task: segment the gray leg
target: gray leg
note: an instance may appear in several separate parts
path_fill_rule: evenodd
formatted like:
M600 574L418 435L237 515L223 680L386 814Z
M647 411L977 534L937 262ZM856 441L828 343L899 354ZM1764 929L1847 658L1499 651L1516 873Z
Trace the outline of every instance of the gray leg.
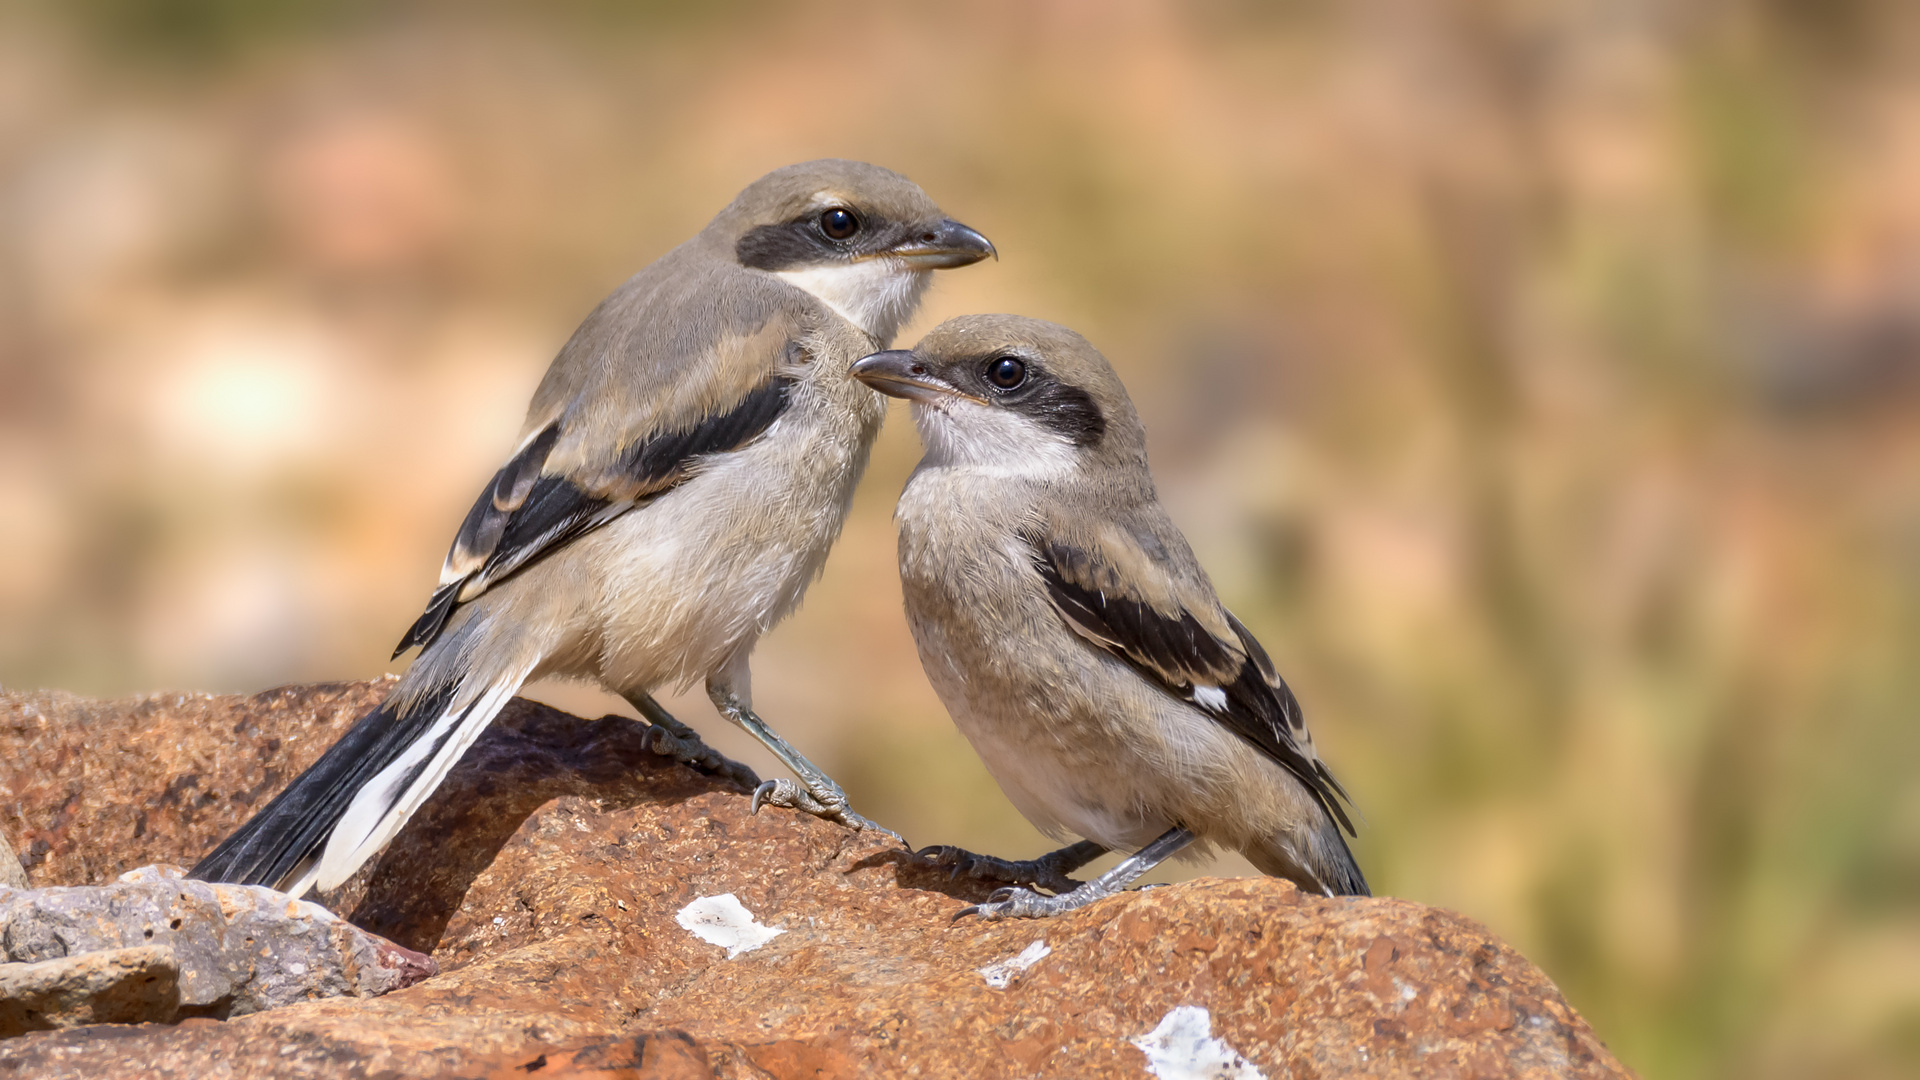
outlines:
M1041 887L1057 894L1068 893L1084 884L1066 875L1104 854L1108 849L1091 841L1084 840L1031 860L1012 861L990 856L977 855L957 847L943 845L925 848L915 853L917 859L935 866L951 867L953 877L967 876L973 879Z
M1155 866L1194 841L1194 834L1176 826L1099 877L1062 895L1049 897L1021 888L998 889L990 902L965 908L955 914L954 920L970 915L992 920L1016 917L1043 918L1074 910L1118 893Z
M898 834L852 811L847 797L840 786L772 731L737 695L730 684L716 678L707 681L708 694L719 712L763 744L801 780L799 785L784 778L760 783L752 800L751 808L754 813L764 804L788 807L841 823L858 830L871 830L883 833L905 844Z
M636 693L622 695L649 722L648 746L654 753L670 757L713 775L721 776L748 790L756 790L762 785L759 777L749 766L732 760L706 745L697 732L672 716L650 694Z

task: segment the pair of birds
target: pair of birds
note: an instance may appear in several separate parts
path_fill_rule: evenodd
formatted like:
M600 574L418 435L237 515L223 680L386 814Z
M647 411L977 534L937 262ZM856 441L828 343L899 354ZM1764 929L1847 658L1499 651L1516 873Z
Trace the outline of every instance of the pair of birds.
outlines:
M948 218L912 181L874 165L828 159L779 169L749 186L697 235L634 276L597 307L562 349L532 399L521 443L460 525L433 596L396 651L423 650L393 691L291 785L191 870L193 878L275 886L293 894L336 887L387 844L523 683L549 674L594 679L623 696L649 721L654 751L756 783L752 807L783 805L862 829L884 829L853 811L843 790L775 733L751 708L748 657L758 638L795 607L838 536L890 396L908 398L927 451L899 500L900 565L909 619L927 675L959 726L1019 810L1044 831L1084 838L1041 859L1015 862L935 847L921 857L1007 886L967 912L990 918L1053 915L1114 893L1172 854L1218 845L1244 852L1257 868L1328 896L1369 891L1343 839L1345 793L1318 758L1297 701L1250 632L1228 612L1153 492L1141 422L1108 362L1078 334L1047 322L999 314L946 321L910 351L886 349L937 271L998 255L984 236ZM720 713L758 739L799 779L764 782L712 750L650 696L657 687L698 679ZM1133 854L1085 884L1067 876L1109 849Z

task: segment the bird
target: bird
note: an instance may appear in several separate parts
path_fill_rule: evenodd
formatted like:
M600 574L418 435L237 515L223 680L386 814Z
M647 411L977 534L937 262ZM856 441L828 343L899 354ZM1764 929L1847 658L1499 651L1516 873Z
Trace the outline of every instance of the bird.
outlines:
M422 650L393 689L281 793L191 869L194 879L275 886L294 895L334 889L389 842L523 683L550 675L595 681L626 698L650 724L650 747L753 786L752 811L769 804L799 809L855 827L896 835L852 811L844 790L775 733L752 709L749 655L759 637L796 607L839 533L886 410L884 398L848 376L853 361L887 345L916 308L934 272L999 256L984 235L950 218L910 179L869 163L828 159L782 167L751 183L694 236L634 275L596 306L561 349L533 395L518 444L460 524L430 599L393 654ZM766 781L714 752L651 696L657 688L701 681L717 711L761 742L799 779Z
M1321 760L1296 697L1252 633L1224 607L1185 538L1158 500L1147 458L1145 430L1125 389L1102 353L1074 330L1016 315L971 315L942 322L912 349L880 351L852 365L856 379L908 402L925 449L896 506L899 566L908 622L924 669L940 700L1007 796L1028 820L1050 836L1078 835L1082 840L1038 859L1014 862L943 846L917 852L925 861L1010 884L954 917L1049 917L1115 894L1169 856L1197 857L1216 847L1242 852L1259 871L1324 896L1371 894L1342 833L1354 834L1346 792ZM1115 868L1085 883L1065 876L1109 850L1129 853Z

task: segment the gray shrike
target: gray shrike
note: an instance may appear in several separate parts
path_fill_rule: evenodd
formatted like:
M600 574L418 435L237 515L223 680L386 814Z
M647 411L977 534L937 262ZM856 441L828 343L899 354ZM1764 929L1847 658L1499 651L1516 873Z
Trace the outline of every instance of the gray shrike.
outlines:
M1185 540L1155 497L1142 426L1124 388L1102 355L1073 331L1035 319L987 314L943 322L912 350L878 352L853 364L853 376L889 395L908 399L926 451L898 501L899 560L908 618L928 678L959 727L1018 810L1043 831L1086 839L1040 859L1015 863L937 847L921 855L984 878L1047 887L1057 895L1010 887L960 914L1038 917L1071 910L1121 890L1158 862L1195 844L1240 850L1259 869L1324 895L1368 895L1368 887L1340 832L1353 829L1341 802L1347 795L1317 755L1298 702L1254 637L1222 604ZM1083 885L1065 876L1109 849L1133 852L1112 870Z
M837 538L885 411L884 399L847 375L854 360L885 346L917 306L934 270L972 265L995 252L984 236L948 218L918 186L885 168L827 159L778 169L749 186L698 234L637 274L596 307L561 350L533 397L519 445L460 525L431 600L395 651L423 650L394 690L291 785L191 870L196 879L275 885L293 894L336 887L391 840L523 682L552 675L593 679L627 698L652 724L654 749L757 784L750 771L717 755L650 697L655 688L702 679L717 710L758 739L801 779L758 784L754 801L794 807L859 828L879 828L852 811L841 788L771 731L751 709L747 659L758 638L795 607Z

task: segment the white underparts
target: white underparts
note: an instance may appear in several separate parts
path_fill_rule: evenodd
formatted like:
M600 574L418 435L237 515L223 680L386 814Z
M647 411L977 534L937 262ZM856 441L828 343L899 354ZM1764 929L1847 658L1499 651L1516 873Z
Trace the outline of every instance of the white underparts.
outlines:
M813 295L885 346L891 343L901 324L911 317L930 282L931 270L916 270L898 259L881 257L778 272L776 276Z
M1202 707L1217 712L1225 711L1227 704L1227 696L1220 687L1208 685L1196 685L1193 689L1194 701Z

